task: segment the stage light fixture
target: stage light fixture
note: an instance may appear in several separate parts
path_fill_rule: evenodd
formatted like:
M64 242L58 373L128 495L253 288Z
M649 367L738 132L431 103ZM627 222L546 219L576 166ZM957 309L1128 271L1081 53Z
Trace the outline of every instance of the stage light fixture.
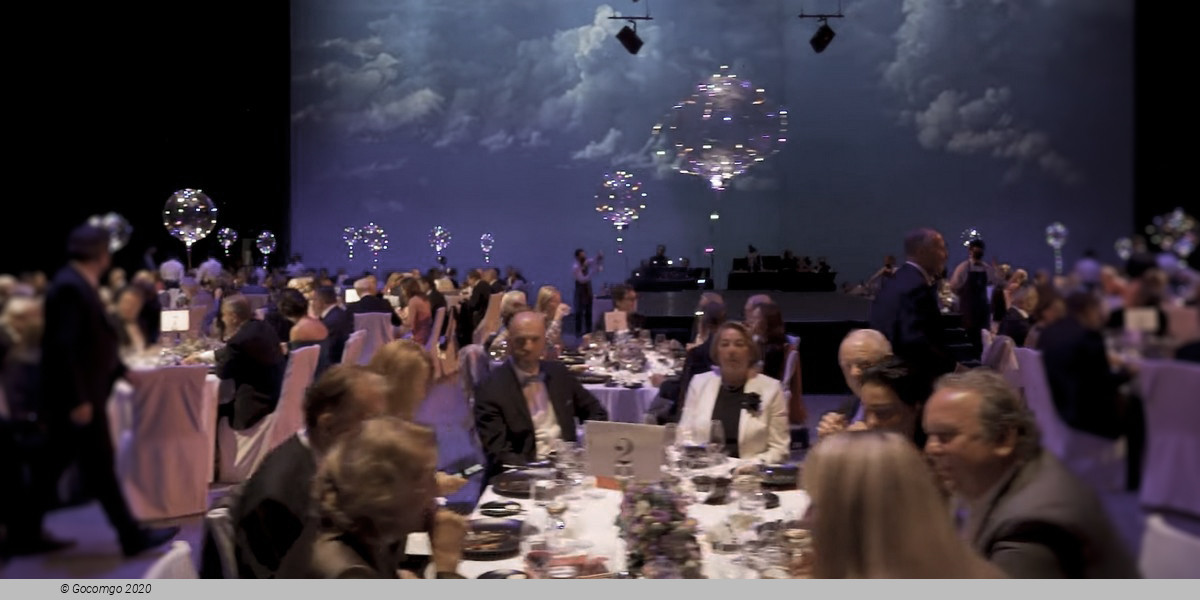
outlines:
M817 30L810 40L810 44L815 53L822 53L829 45L835 37L835 31L828 25L828 20L832 18L844 18L839 2L838 12L834 14L807 14L802 12L797 16L801 19L806 19L808 18L817 19L820 24Z
M616 35L616 38L629 53L636 55L644 44L643 40L638 36L635 29L627 25L623 27Z

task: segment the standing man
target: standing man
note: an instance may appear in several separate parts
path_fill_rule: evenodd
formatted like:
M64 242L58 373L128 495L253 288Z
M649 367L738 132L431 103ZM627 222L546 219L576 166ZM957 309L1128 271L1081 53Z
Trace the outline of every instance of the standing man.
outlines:
M962 317L962 323L975 356L981 355L982 350L982 341L981 330L990 327L990 312L988 293L988 286L1001 284L995 267L984 262L985 242L981 239L972 239L968 244L968 259L957 266L950 280L950 286L959 299L959 311Z
M574 254L575 260L572 270L575 283L574 289L575 325L576 336L580 336L591 331L593 296L592 279L595 273L603 271L603 253L598 253L594 259L589 259L583 249L577 249Z
M56 465L38 488L46 501L54 496L58 476L70 462L77 459L85 482L100 502L111 526L117 531L123 554L132 556L165 543L178 534L179 528L147 529L138 524L128 507L115 472L113 447L106 410L107 401L116 380L127 374L119 359L117 335L106 316L98 291L100 278L111 265L108 231L86 225L73 230L68 241L69 264L57 273L45 301L45 330L42 349L42 379L44 406ZM40 550L52 550L62 544L43 538ZM41 514L35 530L40 531Z
M930 392L934 381L938 376L957 370L957 362L947 347L934 281L945 269L947 258L946 242L940 233L932 229L922 228L908 233L904 243L907 261L883 287L871 306L870 327L884 334L892 345L893 353L907 364L911 375L923 392Z

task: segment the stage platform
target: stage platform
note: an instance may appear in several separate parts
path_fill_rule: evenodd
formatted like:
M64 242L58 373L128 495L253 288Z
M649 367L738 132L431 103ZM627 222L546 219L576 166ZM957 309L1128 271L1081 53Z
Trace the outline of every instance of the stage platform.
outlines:
M801 337L800 349L803 387L804 394L849 394L837 362L837 349L843 337L851 330L867 326L871 302L864 298L834 292L828 293L723 290L719 292L725 300L729 319L743 320L743 308L748 298L759 293L766 293L779 305L788 333ZM647 317L647 327L683 341L689 337L695 317L695 309L703 292L694 290L671 292L638 292L638 312Z

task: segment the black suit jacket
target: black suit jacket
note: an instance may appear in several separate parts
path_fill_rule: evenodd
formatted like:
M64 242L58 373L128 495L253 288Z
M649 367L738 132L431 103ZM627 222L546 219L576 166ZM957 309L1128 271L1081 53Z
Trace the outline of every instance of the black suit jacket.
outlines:
M639 330L644 328L645 318L643 315L636 313L627 313L627 325L631 331ZM607 332L604 314L601 314L595 324L593 330L597 332Z
M998 329L998 334L1007 336L1013 339L1014 343L1017 347L1023 347L1033 324L1015 308L1009 308L1006 314Z
M280 346L280 340L271 326L262 321L252 320L245 323L223 347L215 352L216 364L216 373L220 378L233 380L235 388L230 426L236 430L241 430L251 427L273 411L278 401L285 365L285 359Z
M373 295L362 296L359 301L347 304L345 310L352 315L359 314L386 313L392 315L392 325L399 326L401 321L395 312L395 308L385 299L377 295Z
M493 290L492 284L482 281L476 284L468 301L467 306L471 319L470 333L473 332L485 316Z
M971 543L977 551L1012 578L1136 578L1139 574L1094 492L1072 474L1055 457L1041 450L1036 457L1015 469L1000 483L996 495L991 497L980 507L979 526L971 534Z
M440 331L433 333L439 337L444 335L447 330L450 321L453 315L451 315L444 296L441 292L431 288L426 296L430 304L431 318L435 318L437 310L441 308L447 309L444 316Z
M60 270L53 281L44 301L45 326L42 343L42 371L43 409L52 424L66 424L71 410L87 402L93 406L93 424L100 426L107 422L105 410L113 383L126 371L119 358L117 333L108 318L97 290L74 267L68 266Z
M303 444L297 435L293 435L268 455L244 486L240 498L230 511L235 533L235 556L239 578L275 578L284 558L300 536L309 518L312 480L316 472L316 460L312 450Z
M518 377L510 362L493 371L477 388L475 394L475 412L476 426L492 472L498 472L504 464L518 465L536 460L536 443L534 426ZM540 372L545 374L545 385L564 440L576 442L576 419L582 422L587 420L606 421L609 415L592 394L586 390L566 367L557 362L541 361Z
M914 380L928 391L937 377L954 370L957 362L947 346L938 303L934 287L926 282L919 269L906 262L891 279L887 280L871 307L870 327L884 334L892 344L894 354L905 361Z
M347 311L335 305L321 320L328 330L329 336L329 359L334 362L340 362L346 341L354 330L354 318Z
M1047 377L1054 402L1060 415L1067 424L1076 429L1115 439L1120 436L1123 428L1119 405L1118 388L1129 376L1114 374L1111 370L1103 337L1100 332L1088 329L1071 317L1066 317L1047 327L1040 335L1038 346L1041 351Z

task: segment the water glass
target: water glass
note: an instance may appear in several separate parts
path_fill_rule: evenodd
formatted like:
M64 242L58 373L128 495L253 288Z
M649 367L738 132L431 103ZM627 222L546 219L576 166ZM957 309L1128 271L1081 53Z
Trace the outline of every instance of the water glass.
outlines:
M722 422L718 420L714 420L710 422L709 434L709 438L707 442L707 449L709 456L711 465L717 465L724 461L724 452L726 440L726 436Z
M763 491L761 476L756 474L742 474L735 477L733 484L738 497L739 509L746 512L755 513L766 509L766 497Z

